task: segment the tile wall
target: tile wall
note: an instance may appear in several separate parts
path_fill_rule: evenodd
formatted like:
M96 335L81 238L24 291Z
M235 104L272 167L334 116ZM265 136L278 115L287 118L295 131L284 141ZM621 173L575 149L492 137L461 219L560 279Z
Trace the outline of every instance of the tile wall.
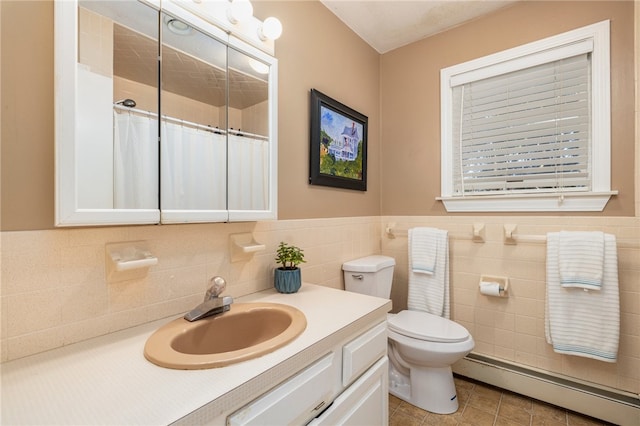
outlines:
M405 230L413 226L430 226L448 230L450 237L450 267L452 318L466 327L474 337L476 344L474 352L637 394L640 387L640 218L536 217L383 217L383 229L389 223L396 223L395 229ZM580 357L555 354L545 339L544 326L546 245L542 243L524 243L506 246L503 242L503 227L505 223L517 224L517 233L538 235L561 230L599 230L616 235L620 243L634 248L618 248L621 323L618 362L612 364ZM395 310L406 306L406 284L408 280L407 241L406 235L394 238L382 237L382 253L395 257L397 262L392 293ZM481 274L508 277L510 281L509 298L488 297L479 293L478 285ZM469 239L475 222L485 224L486 243L474 243Z
M304 248L307 262L302 265L304 281L339 288L343 287L341 265L345 261L380 252L395 257L397 262L392 295L395 311L406 306L407 264L407 236L389 238L384 231L387 224L395 223L396 229L405 230L412 226L431 226L449 230L452 307L452 317L470 330L476 342L475 352L636 394L640 390L640 218L514 217L410 217L402 216L319 219L228 224L170 225L72 229L20 232L2 232L1 237L1 361L7 361L158 319L181 314L199 303L212 275L221 275L228 280L227 294L237 297L271 287L275 249L280 241L287 241ZM518 233L542 235L549 231L570 230L600 230L614 234L621 240L635 244L635 248L620 248L618 261L621 298L621 336L618 362L614 364L554 353L544 339L545 245L541 243L503 244L503 226L506 222L516 224ZM105 279L105 247L106 243L145 240L160 263L150 268L146 278L110 283ZM229 234L251 231L257 241L266 244L266 250L246 261L230 262ZM508 299L479 295L478 282L481 274L508 276L511 285ZM485 223L486 243L473 243L469 239L474 222Z
M225 294L237 297L272 287L275 251L280 241L287 241L304 249L306 262L302 266L303 281L342 289L341 265L344 261L380 252L380 217L350 218L261 222L256 223L173 225L69 229L21 232L2 232L0 242L1 278L1 335L0 345L2 362L22 357L158 319L183 313L200 303L211 277L218 274L229 282ZM146 241L152 254L158 257L160 263L150 268L147 277L127 281L107 283L105 271L105 244L126 241ZM230 261L229 234L251 232L257 241L266 245L266 251L256 253L250 260Z

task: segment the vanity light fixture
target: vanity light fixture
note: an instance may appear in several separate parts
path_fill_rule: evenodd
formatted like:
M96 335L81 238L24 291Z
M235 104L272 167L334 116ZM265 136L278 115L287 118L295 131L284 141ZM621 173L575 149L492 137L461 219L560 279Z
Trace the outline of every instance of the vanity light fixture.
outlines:
M246 21L253 16L253 7L250 0L231 0L230 6L227 9L227 18L232 24L236 24L240 22Z
M259 38L263 41L268 40L276 40L281 36L283 28L281 22L277 18L273 17L268 17L258 28L258 34Z
M283 30L283 25L276 17L267 17L264 22L253 15L253 6L251 0L165 0L164 3L171 6L166 8L169 12L174 5L185 9L217 27L229 35L237 38L271 55L275 55L275 40L280 37ZM181 16L179 13L174 16Z

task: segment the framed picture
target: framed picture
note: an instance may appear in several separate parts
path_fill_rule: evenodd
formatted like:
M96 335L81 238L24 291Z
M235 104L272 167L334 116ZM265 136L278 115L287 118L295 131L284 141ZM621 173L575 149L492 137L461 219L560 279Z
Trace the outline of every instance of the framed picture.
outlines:
M367 175L367 136L368 118L362 114L312 88L310 111L311 115L310 124L311 129L310 142L310 171L309 180L310 184L366 191Z

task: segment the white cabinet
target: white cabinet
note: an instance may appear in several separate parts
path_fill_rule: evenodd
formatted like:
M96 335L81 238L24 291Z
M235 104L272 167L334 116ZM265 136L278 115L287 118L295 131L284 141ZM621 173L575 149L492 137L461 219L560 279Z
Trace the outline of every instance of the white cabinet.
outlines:
M231 426L246 425L280 425L303 424L323 411L332 399L332 384L333 370L340 365L335 362L334 352L327 355L289 380L240 410L229 417L227 424Z
M310 426L361 425L387 425L388 421L388 359L386 356L379 360L362 376L341 394L326 411L309 423Z
M56 226L73 226L275 220L277 213L277 58L233 36L212 21L208 22L172 2L143 0L87 1L54 1L55 43L55 68Z
M383 357L387 354L387 328L385 322L374 327L365 333L350 342L343 347L343 358L342 385L347 386L365 371L376 360Z
M251 425L329 425L333 426L346 424L361 425L388 425L388 378L387 333L386 322L382 322L370 328L362 330L344 341L327 354L289 379L227 417L227 426Z

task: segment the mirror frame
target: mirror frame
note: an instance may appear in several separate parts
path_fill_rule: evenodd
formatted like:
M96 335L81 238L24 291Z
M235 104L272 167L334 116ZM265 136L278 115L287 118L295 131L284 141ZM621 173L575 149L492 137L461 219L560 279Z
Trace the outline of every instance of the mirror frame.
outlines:
M233 36L229 36L228 46L236 49L269 65L270 69L268 81L269 117L268 116L269 135L269 173L268 177L269 181L268 188L269 186L268 207L264 210L228 210L230 222L239 221L245 221L277 219L277 194L278 182L277 184L278 168L277 156L278 150L278 113L278 63L277 59Z
M62 226L137 224L148 224L159 223L160 217L159 209L84 209L79 207L77 193L79 182L76 165L76 156L78 141L76 137L76 123L77 99L75 95L77 86L77 54L78 38L77 34L78 20L78 1L55 1L54 6L54 62L55 152L55 226Z
M250 221L272 219L277 219L277 126L278 62L276 58L249 44L225 32L213 24L205 21L192 13L170 2L164 2L161 8L159 2L141 1L160 12L164 11L180 18L227 45L269 65L270 69L268 82L269 88L269 184L268 207L264 210L246 210L206 211L172 210L164 218L159 205L157 209L87 209L78 207L78 187L80 183L76 165L78 142L76 135L77 89L78 1L54 1L54 65L55 151L55 227L77 226L126 225L176 223Z

